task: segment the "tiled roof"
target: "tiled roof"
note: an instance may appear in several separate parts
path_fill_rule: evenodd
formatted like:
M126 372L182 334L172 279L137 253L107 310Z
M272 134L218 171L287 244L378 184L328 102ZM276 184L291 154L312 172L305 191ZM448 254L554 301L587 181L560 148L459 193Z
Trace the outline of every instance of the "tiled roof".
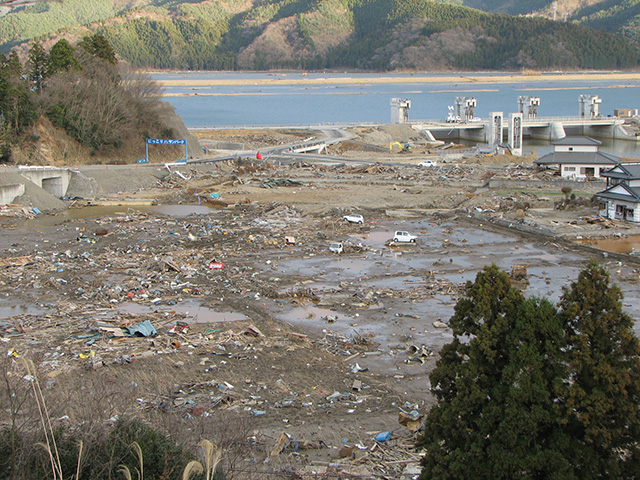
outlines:
M538 165L551 165L556 164L560 165L575 164L588 164L610 166L614 166L620 163L619 157L601 152L552 152L537 159L534 163Z
M552 145L567 145L586 146L601 145L601 142L589 137L568 136L563 138L553 142L552 141Z
M601 176L612 178L629 180L632 179L640 179L640 163L622 163L609 170L601 173Z
M601 192L596 193L597 198L598 197L615 200L627 201L636 202L636 203L640 202L640 189L634 188L622 183L619 183L613 186L612 186ZM627 192L627 194L622 193L612 192L612 190L621 188Z

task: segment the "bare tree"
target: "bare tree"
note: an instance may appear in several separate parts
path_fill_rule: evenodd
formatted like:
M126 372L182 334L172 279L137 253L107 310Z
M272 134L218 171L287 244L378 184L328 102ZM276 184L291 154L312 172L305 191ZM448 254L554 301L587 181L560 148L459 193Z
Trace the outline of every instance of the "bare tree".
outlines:
M45 99L45 110L51 112L52 108L57 109L64 118L63 125L67 131L80 142L96 149L112 146L119 146L135 125L136 117L135 105L132 104L130 95L117 84L117 76L111 66L103 62L96 62L91 65L86 65L82 72L66 72L51 79L48 84Z
M128 65L119 65L120 80L119 84L125 91L129 93L134 101L142 103L153 104L157 103L162 95L163 91L162 87L148 74L142 72Z

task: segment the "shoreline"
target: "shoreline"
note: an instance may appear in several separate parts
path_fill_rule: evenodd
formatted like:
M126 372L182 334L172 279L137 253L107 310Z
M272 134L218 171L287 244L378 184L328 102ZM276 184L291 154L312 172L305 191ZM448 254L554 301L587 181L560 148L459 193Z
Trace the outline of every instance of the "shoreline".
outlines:
M484 76L468 75L432 76L428 75L414 76L401 76L379 77L372 76L354 77L344 76L332 78L328 77L311 78L307 77L301 77L302 73L294 73L295 77L290 77L286 73L273 78L237 79L226 79L156 80L158 84L165 87L178 86L210 86L275 85L325 85L330 84L347 85L371 83L380 84L405 83L417 84L424 83L447 83L481 84L541 82L567 82L591 80L603 81L640 80L640 72L624 73L610 73L532 74L488 75ZM210 72L214 74L219 72Z

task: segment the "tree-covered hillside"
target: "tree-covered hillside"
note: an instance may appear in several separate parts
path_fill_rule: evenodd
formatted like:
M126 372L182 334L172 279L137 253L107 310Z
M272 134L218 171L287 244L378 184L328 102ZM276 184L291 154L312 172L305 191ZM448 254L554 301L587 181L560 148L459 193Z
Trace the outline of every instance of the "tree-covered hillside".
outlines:
M574 14L572 18L584 24L593 28L621 34L636 41L640 41L640 0L604 0L596 4L579 10Z
M47 51L38 41L29 45L27 61L21 62L14 50L8 57L0 55L0 115L3 120L0 125L0 163L15 161L16 151L23 156L22 160L32 164L40 162L39 140L42 132L48 130L47 135L52 135L55 130L62 132L90 156L98 154L106 155L120 151L133 143L140 143L148 137L172 138L173 133L167 123L159 97L160 89L149 77L119 63L111 46L102 35L85 36L75 48L64 39L59 40ZM43 122L51 127L38 128ZM64 160L69 160L65 149L63 154Z
M520 0L462 0L462 4L469 7L478 9L489 12L501 13L505 13L514 15L527 14L543 9L554 2L551 0L528 0L524 1Z
M88 1L78 0L63 0L61 1L40 1L28 6L19 8L0 18L0 38L2 43L10 46L73 27L91 24L112 18L139 5L152 3L144 0L92 0Z
M638 65L638 49L622 37L593 30L572 22L554 22L538 17L517 17L501 14L492 14L447 2L435 2L428 0L264 0L260 2L229 0L204 0L197 2L162 0L132 2L133 9L127 9L117 2L65 0L61 3L40 3L0 18L0 38L4 39L4 52L30 35L28 25L33 24L32 33L47 43L44 32L53 32L49 45L63 35L70 40L92 33L100 33L109 41L120 58L137 66L156 68L246 70L282 68L301 69L352 68L374 70L516 69L632 68ZM496 8L508 2L485 0L482 4L487 8ZM78 13L88 10L98 12L94 18ZM531 0L527 5L548 4L546 0Z
M503 13L514 15L537 15L563 22L567 21L574 22L600 30L622 35L637 42L640 38L640 0L529 0L525 1L509 0L444 0L456 4L460 4L488 12Z

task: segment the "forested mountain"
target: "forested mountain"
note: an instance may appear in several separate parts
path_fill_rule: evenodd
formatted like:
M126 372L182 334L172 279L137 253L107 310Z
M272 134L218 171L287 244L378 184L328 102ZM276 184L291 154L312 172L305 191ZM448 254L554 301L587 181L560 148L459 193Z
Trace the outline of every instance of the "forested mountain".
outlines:
M439 0L444 3L448 3L467 6L473 8L495 13L504 13L514 15L521 15L539 11L544 9L552 4L554 0Z
M108 40L120 58L140 67L190 69L271 69L276 68L309 69L343 68L377 70L514 69L632 68L638 65L638 50L632 43L618 36L594 30L572 22L551 21L541 17L494 14L446 2L423 0L206 0L199 1L153 0L144 1L64 0L60 2L44 2L14 11L0 19L0 34L5 52L24 41L35 38L42 40L45 47L64 37L72 43L85 35L99 33ZM509 10L509 5L526 4L527 8L548 6L548 1L509 2L502 0L464 0L468 3L496 10Z
M581 22L583 24L598 29L618 33L632 39L636 42L640 40L640 0L605 0L594 5L577 10L571 18Z
M489 12L517 15L534 15L562 21L576 22L597 29L626 36L636 41L640 40L640 0L528 0L524 1L512 0L443 0L448 3L463 5Z

